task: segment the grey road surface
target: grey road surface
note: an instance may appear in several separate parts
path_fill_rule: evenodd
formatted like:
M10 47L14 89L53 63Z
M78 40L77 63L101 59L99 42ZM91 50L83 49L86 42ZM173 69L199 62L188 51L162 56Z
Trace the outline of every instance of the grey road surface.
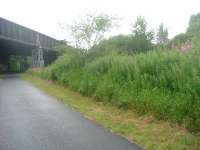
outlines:
M0 150L141 150L138 146L129 142L125 139L119 136L113 134L99 125L85 118L79 113L65 106L54 98L47 95L29 83L20 79L15 75L7 75L0 79Z

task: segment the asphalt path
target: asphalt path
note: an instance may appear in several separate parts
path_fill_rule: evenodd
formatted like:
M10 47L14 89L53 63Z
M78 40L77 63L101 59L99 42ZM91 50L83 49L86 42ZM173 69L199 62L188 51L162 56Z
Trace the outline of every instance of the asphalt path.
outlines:
M35 87L30 83L21 79L15 75L7 75L0 78L0 150L142 150L137 145L129 142L125 139L119 136L112 133L107 129L106 129L94 122L87 119L77 112L68 107L65 106L53 97L49 96Z

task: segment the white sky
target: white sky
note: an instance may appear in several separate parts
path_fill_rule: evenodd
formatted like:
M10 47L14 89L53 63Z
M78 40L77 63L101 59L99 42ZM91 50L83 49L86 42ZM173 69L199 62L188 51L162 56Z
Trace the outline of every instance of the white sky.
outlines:
M134 0L0 0L0 17L2 17L20 24L43 33L58 39L64 39L67 37L67 33L63 33L58 24L61 23L70 23L75 20L89 12L101 12L105 13L109 15L113 15L117 16L121 19L119 28L111 33L110 35L121 34L127 34L131 32L131 24L136 20L137 16L143 16L147 20L149 28L156 29L162 21L166 27L168 27L169 32L169 36L172 37L177 34L185 31L187 27L190 15L197 13L200 9L200 0Z

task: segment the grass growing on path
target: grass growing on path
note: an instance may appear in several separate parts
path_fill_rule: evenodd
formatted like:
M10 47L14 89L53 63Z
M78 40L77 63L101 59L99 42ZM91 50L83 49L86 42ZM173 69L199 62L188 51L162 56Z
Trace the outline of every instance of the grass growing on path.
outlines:
M119 134L127 138L128 140L136 143L148 150L200 150L200 136L194 135L183 129L175 125L170 124L166 122L159 121L150 116L139 116L132 111L126 111L110 105L95 101L91 98L81 96L80 94L72 91L64 87L52 82L43 80L37 77L34 77L30 75L23 75L23 79L29 81L39 88L44 91L50 95L55 97L66 105L82 113L86 117L97 122L105 127L110 129L113 133Z

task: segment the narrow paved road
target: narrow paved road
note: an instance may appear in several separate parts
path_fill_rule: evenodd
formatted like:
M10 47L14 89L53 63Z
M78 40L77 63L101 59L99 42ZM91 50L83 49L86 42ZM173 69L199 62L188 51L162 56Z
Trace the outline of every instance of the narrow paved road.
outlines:
M109 131L83 117L82 117L80 113L76 112L60 103L55 99L47 95L36 88L29 83L20 79L13 75L9 75L0 79L0 150L142 150L135 145L130 143L126 140L109 132Z

